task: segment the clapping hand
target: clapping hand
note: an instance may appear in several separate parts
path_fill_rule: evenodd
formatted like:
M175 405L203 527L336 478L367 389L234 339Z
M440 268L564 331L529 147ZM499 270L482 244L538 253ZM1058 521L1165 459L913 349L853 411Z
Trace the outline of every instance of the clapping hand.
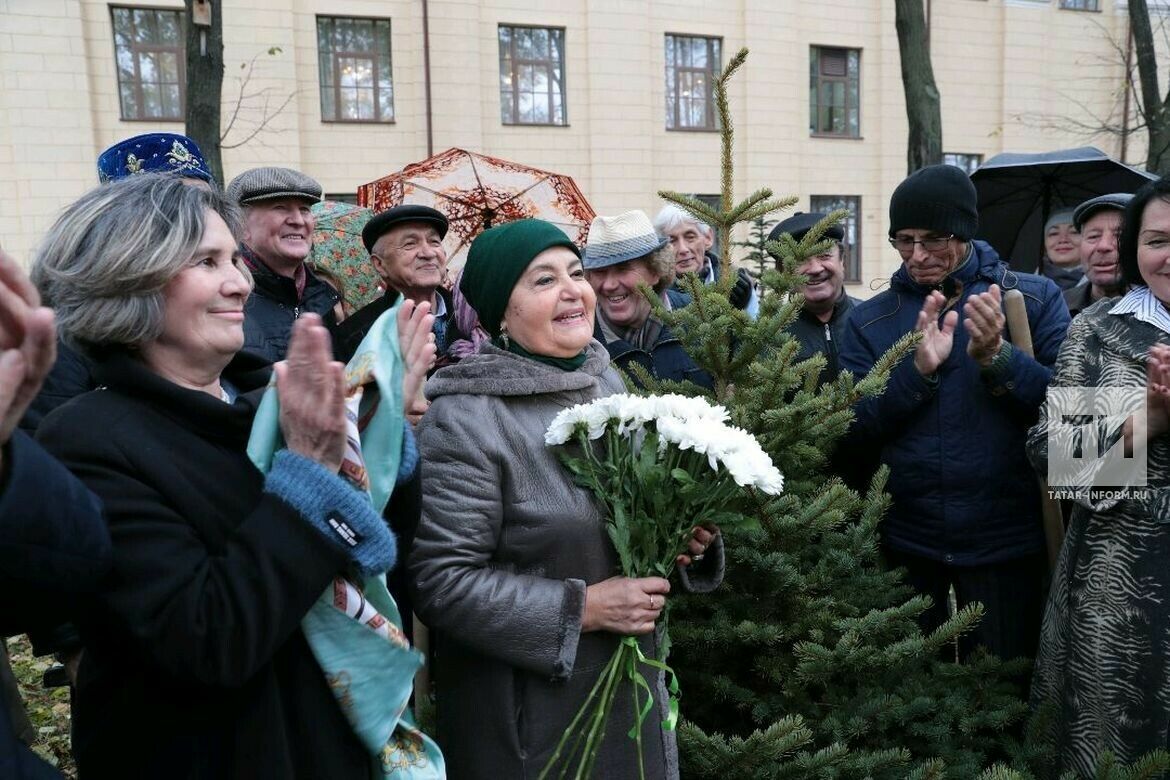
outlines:
M304 314L294 322L286 360L276 363L274 369L280 405L279 422L288 449L319 463L333 474L340 469L346 445L346 424L344 366L331 358L330 335L316 314Z
M434 364L436 356L436 346L432 328L435 317L430 313L431 305L427 302L416 305L412 300L404 300L398 311L397 318L399 346L407 370L403 380L404 412L411 425L416 424L428 408L428 403L419 396L428 371Z
M990 365L1002 347L1005 318L1001 303L1001 292L999 286L992 284L987 292L970 296L964 306L964 325L969 337L967 353L983 367Z
M917 319L916 330L923 335L915 351L914 364L920 375L927 376L933 375L949 356L953 345L954 331L958 318L958 313L954 311L947 312L940 326L939 317L946 302L945 296L939 291L935 290L927 296Z
M40 295L11 255L0 249L0 445L6 443L37 393L56 359L56 337L53 311L40 305Z

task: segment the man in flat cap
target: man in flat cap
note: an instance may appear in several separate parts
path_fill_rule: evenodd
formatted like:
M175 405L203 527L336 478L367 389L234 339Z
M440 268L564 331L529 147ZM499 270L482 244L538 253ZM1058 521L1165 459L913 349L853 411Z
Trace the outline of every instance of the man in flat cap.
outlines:
M1081 267L1085 273L1080 284L1064 291L1064 299L1073 318L1100 299L1123 295L1126 290L1121 275L1119 245L1125 207L1132 198L1130 193L1112 193L1086 200L1073 211L1073 223L1081 237L1079 249Z
M836 224L823 233L823 238L832 241L831 246L823 253L808 258L796 268L796 272L807 277L809 281L793 291L803 293L805 301L800 313L788 330L802 345L795 361L806 360L817 354L824 354L827 363L820 373L818 384L833 381L839 372L838 347L847 315L858 301L844 293L843 227ZM767 238L773 242L783 234L789 234L797 243L827 214L799 212L776 225Z
M394 305L399 295L418 304L428 303L435 318L433 329L436 343L437 365L444 365L444 357L451 343L461 337L454 333L452 324L453 306L450 294L441 284L447 264L447 254L442 242L448 230L448 220L440 211L421 205L407 204L394 207L373 216L363 228L362 237L373 267L384 282L385 294L352 315L334 330L334 352L337 360L348 361L378 317Z
M254 278L254 288L245 305L245 351L274 362L285 358L293 322L303 313L319 314L328 327L334 324L333 307L341 298L333 288L314 274L305 262L310 255L315 218L309 207L322 199L322 187L316 180L296 170L264 166L243 172L229 183L226 193L229 200L240 205L244 212L244 233L240 251Z

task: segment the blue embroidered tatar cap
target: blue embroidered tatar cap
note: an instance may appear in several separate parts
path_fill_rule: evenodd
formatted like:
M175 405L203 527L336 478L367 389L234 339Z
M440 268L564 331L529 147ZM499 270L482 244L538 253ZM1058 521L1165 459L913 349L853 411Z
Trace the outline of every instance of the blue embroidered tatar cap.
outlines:
M214 185L214 180L196 143L186 136L172 133L148 133L123 140L105 150L98 159L98 169L99 181L103 184L143 172L169 172L185 177L199 178Z

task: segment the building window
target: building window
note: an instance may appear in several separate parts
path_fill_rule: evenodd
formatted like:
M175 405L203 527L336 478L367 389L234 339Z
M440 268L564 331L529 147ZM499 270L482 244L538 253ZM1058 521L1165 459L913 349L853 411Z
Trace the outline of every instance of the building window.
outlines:
M111 7L122 120L184 120L185 42L181 12L173 10L117 7Z
M861 255L860 210L861 196L823 195L813 195L810 199L810 208L811 212L827 213L841 209L848 210L848 215L843 222L844 238L842 242L842 251L844 255L844 264L845 282L850 283L861 283Z
M860 138L860 50L812 46L810 52L810 134L856 138Z
M1095 12L1100 10L1099 5L1099 0L1060 0L1060 9L1084 11L1091 11Z
M975 171L983 162L983 154L953 153L944 153L943 158L944 164L953 165L963 170L969 175Z
M500 71L500 100L501 122L505 124L567 125L564 91L564 29L500 25L498 30Z
M352 122L394 122L394 112L391 55L391 20L318 16L317 21L318 54L321 115L323 121Z
M666 34L665 39L665 71L666 129L719 130L713 88L721 67L721 39L715 38Z

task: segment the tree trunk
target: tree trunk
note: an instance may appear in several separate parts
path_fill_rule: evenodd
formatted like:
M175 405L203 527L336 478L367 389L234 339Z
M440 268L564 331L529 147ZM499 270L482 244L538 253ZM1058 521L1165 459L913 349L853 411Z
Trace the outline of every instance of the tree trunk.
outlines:
M194 7L196 0L185 0L186 16L186 87L185 120L186 133L200 148L210 170L222 187L224 183L220 144L221 136L221 98L224 69L222 27L222 7L224 0L211 0L211 26L197 26L194 22Z
M1149 171L1163 176L1170 172L1170 107L1168 103L1170 96L1163 98L1160 93L1155 45L1146 0L1130 0L1128 5L1140 88L1140 109L1147 131L1148 148L1146 166Z
M902 78L909 129L908 144L908 174L922 167L943 162L940 96L934 78L922 0L895 0L896 25L900 54Z

